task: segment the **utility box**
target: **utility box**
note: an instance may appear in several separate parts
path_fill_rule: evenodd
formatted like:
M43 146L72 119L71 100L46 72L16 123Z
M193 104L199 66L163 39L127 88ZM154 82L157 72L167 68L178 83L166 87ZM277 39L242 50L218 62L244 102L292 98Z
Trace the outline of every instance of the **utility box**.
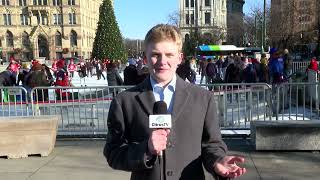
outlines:
M25 158L29 155L35 155L48 156L52 151L55 145L56 140L57 128L58 123L60 116L29 116L27 117L0 117L0 156L5 156L8 158Z

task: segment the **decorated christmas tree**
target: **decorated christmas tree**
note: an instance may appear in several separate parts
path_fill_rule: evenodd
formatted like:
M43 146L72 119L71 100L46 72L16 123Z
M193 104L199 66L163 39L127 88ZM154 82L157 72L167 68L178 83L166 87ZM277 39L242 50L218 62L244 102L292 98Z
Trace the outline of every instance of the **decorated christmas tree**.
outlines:
M99 9L100 15L99 13L99 18L98 25L95 38L93 45L92 56L92 58L96 58L101 60L103 59L116 60L120 60L123 62L127 60L127 55L124 46L122 36L119 29L114 12L113 6L111 0L104 0L102 4Z

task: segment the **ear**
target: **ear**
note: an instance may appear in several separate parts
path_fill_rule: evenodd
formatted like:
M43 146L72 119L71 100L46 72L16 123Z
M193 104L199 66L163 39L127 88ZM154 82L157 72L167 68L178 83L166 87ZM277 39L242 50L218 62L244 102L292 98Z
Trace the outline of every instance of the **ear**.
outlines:
M181 64L184 57L184 55L185 54L181 53L179 55L179 64Z

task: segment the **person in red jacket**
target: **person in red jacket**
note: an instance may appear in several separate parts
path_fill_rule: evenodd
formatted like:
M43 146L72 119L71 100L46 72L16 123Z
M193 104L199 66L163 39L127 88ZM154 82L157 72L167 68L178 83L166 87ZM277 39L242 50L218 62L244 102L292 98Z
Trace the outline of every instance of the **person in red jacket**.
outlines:
M71 58L70 63L68 66L68 70L70 73L71 78L75 77L74 76L74 72L76 69L76 65L74 64L74 60L72 59Z
M15 58L10 58L10 63L7 68L7 71L8 69L11 73L11 78L15 80L15 84L16 86L18 72L19 72L20 67L16 62L14 59Z
M319 73L318 65L317 61L315 57L313 57L310 62L309 66L308 67L308 71L310 69L315 71Z
M57 69L55 86L62 86L67 87L65 86L70 86L70 84L69 80L68 73L64 67L65 67L65 62L63 60L59 60L57 63ZM69 93L66 89L56 89L55 91L57 96L57 100L65 100L69 99L70 95L70 91Z

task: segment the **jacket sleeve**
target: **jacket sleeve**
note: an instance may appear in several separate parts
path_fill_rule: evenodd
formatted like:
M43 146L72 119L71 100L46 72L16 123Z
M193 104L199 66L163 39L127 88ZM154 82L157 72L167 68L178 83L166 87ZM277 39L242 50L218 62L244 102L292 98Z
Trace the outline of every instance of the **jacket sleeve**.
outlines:
M118 85L123 85L124 84L123 80L117 70L115 73L117 84Z
M227 151L227 147L223 141L222 141L219 123L219 119L218 119L216 102L215 101L213 95L211 95L210 98L208 105L204 123L202 139L202 154L203 164L207 171L215 176L214 168L215 164L225 156Z
M127 137L126 128L126 124L121 106L116 98L114 98L111 103L108 116L108 133L105 147L104 148L104 155L106 158L108 163L112 168L120 170L131 171L145 170L153 167L149 164L150 162L147 163L147 157L148 140L140 142L129 142Z

